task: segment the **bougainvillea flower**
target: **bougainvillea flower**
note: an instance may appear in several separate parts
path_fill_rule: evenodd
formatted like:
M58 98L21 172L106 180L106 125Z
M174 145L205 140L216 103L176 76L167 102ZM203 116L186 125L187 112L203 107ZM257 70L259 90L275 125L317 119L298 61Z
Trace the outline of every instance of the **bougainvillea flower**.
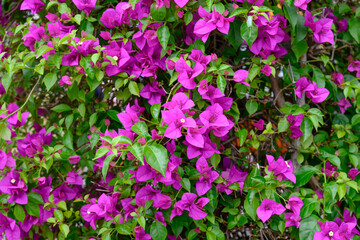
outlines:
M29 28L29 33L28 33L21 39L25 39L26 40L22 43L26 46L29 47L31 51L35 51L35 43L36 41L40 41L43 36L45 35L45 31L44 27L38 27L32 23L32 24Z
M181 8L182 8L186 5L189 0L174 0L177 5Z
M212 182L214 182L219 176L219 175L216 171L212 171L208 164L206 159L204 157L200 157L197 161L196 166L196 168L201 175L196 183L196 190L198 194L198 196L201 196L207 193L212 187Z
M11 152L7 153L0 149L0 170L2 170L6 167L11 167L11 168L16 166L16 162L14 158L13 159L12 154Z
M351 216L350 212L349 210L345 208L343 214L343 221L338 217L333 221L338 224L340 226L339 230L339 234L340 236L345 235L347 235L347 238L342 238L345 239L351 239L356 233L356 235L360 235L359 231L356 228L357 224L357 220L355 215ZM346 225L346 226L344 225L345 223Z
M186 141L190 144L196 147L203 148L204 146L204 139L203 135L206 131L206 128L188 128L187 133L185 137Z
M72 0L73 2L80 11L84 11L85 12L88 17L92 9L94 9L96 4L96 0Z
M94 199L90 199L91 203L89 204L87 204L81 207L80 212L81 215L83 219L87 222L89 222L91 227L95 230L96 230L96 220L102 219L94 212L89 211L89 208L96 204L96 200Z
M5 89L2 83L0 81L0 96L6 93Z
M213 87L215 86L209 85L207 84L207 80L205 79L201 81L198 90L203 99L207 99L208 100L213 101L216 99L223 97L224 95L219 88Z
M344 79L344 78L343 74L339 73L331 73L331 79L335 84L339 86L340 85L345 82Z
M69 54L64 54L62 60L61 65L66 66L78 66L79 64L80 58L80 54L77 50L77 49L71 46L69 46L70 52Z
M233 191L233 190L229 188L231 184L236 183L238 183L240 188L240 192L242 195L242 187L244 186L244 182L246 178L247 174L247 172L238 171L235 165L232 165L232 167L221 173L221 177L223 178L224 182L220 183L217 186L218 193L226 191L224 192L228 195L230 195Z
M158 104L156 103L161 103L161 96L165 96L166 94L166 93L163 88L160 88L157 81L153 81L151 84L147 84L140 92L140 96L146 99L148 99L148 103L151 105Z
M49 33L51 37L56 38L58 37L61 38L68 35L69 34L75 29L75 27L74 25L68 26L63 25L59 20L54 24L49 23L47 24Z
M350 101L344 98L341 98L337 103L340 109L340 111L343 115L345 113L346 109L352 106L350 102L348 102Z
M44 128L37 133L30 135L29 133L26 138L17 140L17 148L20 155L29 157L33 157L36 156L34 155L43 151L43 146L45 145L49 145L52 141L52 133L50 133L46 135L46 129Z
M203 68L201 64L200 63L196 63L194 67L195 68L191 68L182 57L176 62L175 66L175 70L179 73L178 78L179 83L184 87L187 89L193 89L195 88L197 84L194 80L195 77L199 75L203 72Z
M286 209L281 204L276 202L276 201L269 199L263 199L263 200L259 207L257 208L256 213L257 211L257 216L261 219L264 224L271 216L275 214L278 215L282 214Z
M351 168L348 173L348 177L352 179L353 181L356 177L356 176L360 174L360 171L356 168Z
M138 240L151 239L151 235L150 234L146 234L144 229L142 229L144 228L140 226L136 226L134 229L135 236L135 240Z
M357 60L353 61L349 64L348 69L348 71L352 72L356 71L357 72L356 75L357 78L360 78L360 60Z
M81 186L83 184L83 180L82 177L73 171L69 171L71 172L68 172L66 180L68 184L79 185Z
M39 225L39 218L35 217L36 216L26 215L24 220L23 222L19 222L19 224L21 228L24 232L29 232L32 226L35 225Z
M254 22L259 29L257 38L250 48L250 51L258 56L259 54L266 59L270 54L274 54L275 57L279 57L285 55L287 52L285 48L279 46L279 43L290 40L290 38L282 28L286 28L286 20L283 16L279 15L275 15L271 18L267 18L264 16L258 15L256 19L254 17Z
M296 183L296 178L294 174L293 173L293 166L291 161L286 161L280 156L276 162L274 158L274 157L270 155L266 155L269 165L268 169L269 171L273 171L275 175L280 181L284 179L288 179L294 183Z
M244 81L247 79L248 75L249 72L246 70L242 70L242 69L240 70L236 70L238 71L234 72L234 81L240 83L241 83L247 86L250 86L250 84Z
M118 212L115 208L118 198L117 195L110 197L112 196L107 196L107 195L103 193L99 198L97 202L97 204L94 204L89 207L87 211L94 213L98 216L105 219L107 221L111 220L114 216L118 214Z
M81 42L80 42L78 46L79 53L86 57L87 56L90 54L98 53L97 52L97 50L93 48L99 46L99 40L86 40Z
M306 94L307 97L311 99L314 103L320 103L324 101L328 97L329 93L330 93L328 89L324 88L319 88L318 89L316 81L311 84L314 86L314 90L312 91L308 91Z
M59 84L60 86L67 85L69 86L73 84L72 83L69 76L66 75L64 76L60 79Z
M76 155L69 157L69 159L68 159L71 164L77 164L81 158L80 156Z
M145 206L145 202L148 201L153 200L153 206L156 208L168 209L171 205L171 199L168 195L161 194L161 190L157 190L153 189L150 185L146 185L146 186L142 188L136 193L135 200L137 205L140 206Z
M20 10L30 10L32 14L33 14L37 13L41 11L45 5L46 4L39 0L24 0L20 6Z
M195 121L193 118L189 117L185 117L184 113L178 108L177 108L166 111L162 111L162 115L164 122L165 123L169 125L166 130L164 134L164 136L169 138L172 139L176 139L182 136L181 129L184 127L190 127L194 128L197 126Z
M52 23L56 23L58 19L57 15L52 13L48 12L46 16L45 17Z
M173 109L178 108L184 112L185 112L196 105L194 103L185 93L179 92L175 94L170 102L165 103L163 106L164 107L168 109Z
M305 21L304 26L308 26L314 33L314 38L315 42L320 43L328 42L332 44L334 43L334 35L331 29L332 24L334 20L327 18L323 18L317 21L314 21L314 17L310 12L306 10L305 13Z
M113 29L111 28L117 27L121 25L121 18L120 14L114 9L110 8L104 11L100 20L102 22L106 28Z
M14 202L19 204L24 205L28 203L28 198L26 194L27 189L27 185L25 183L23 179L20 179L20 174L17 172L9 172L0 182L0 191L3 193L11 195L11 196L8 200L9 204Z
M265 120L261 119L259 121L253 124L253 126L257 128L261 131L264 129L264 121Z
M165 221L165 219L162 212L157 212L153 215L155 215L155 219L160 222L164 224L165 228L167 225Z
M5 233L6 239L21 239L20 235L21 231L15 220L11 218L4 216L1 212L0 214L0 231L1 233Z
M306 10L307 8L307 4L311 2L311 0L295 0L294 3L295 6L303 10Z
M38 179L38 184L37 188L33 189L32 188L32 192L36 192L39 193L42 197L44 201L44 202L48 202L51 190L52 190L51 184L52 182L52 178L50 177L41 177L39 178Z
M10 103L7 108L7 114L9 115L12 114L12 115L6 119L9 124L13 127L19 127L23 126L26 122L27 118L29 114L29 112L25 112L21 114L21 122L18 118L17 114L13 114L11 113L13 113L19 109L19 107L18 105L14 103ZM5 116L6 118L6 115L0 115L0 119L1 119Z
M192 193L184 193L181 199L181 200L176 203L175 202L174 208L171 213L170 220L172 220L175 216L179 216L182 215L184 210L187 210L189 213L189 217L193 218L195 220L200 220L206 217L207 213L203 211L203 207L210 201L209 199L204 197L197 200L195 204L196 194Z
M209 158L215 153L221 154L219 153L221 152L217 150L217 144L212 142L208 136L204 137L204 147L200 148L188 143L187 141L184 141L184 144L188 146L187 151L187 155L189 159L192 159L199 156L201 157L201 156L205 158Z
M216 104L208 106L206 110L202 112L199 116L199 118L206 128L219 127L227 126L229 125L228 120L224 114L223 115L223 110L221 106L220 105L216 103Z
M194 28L194 33L202 36L202 41L205 42L208 38L210 34L213 30L217 29L222 33L226 34L227 35L229 31L230 23L234 21L235 17L227 18L226 18L214 9L212 13L208 13L205 9L202 8L202 6L199 6L198 13L201 18L202 16L202 19L198 20L195 25Z
M55 189L54 190L52 193L54 196L54 203L57 203L61 201L72 200L76 198L77 193L77 189L68 187L67 185L63 184L62 185Z
M265 64L265 66L261 69L259 70L262 72L267 76L271 76L270 75L272 71L271 67L269 65Z
M112 76L117 74L121 72L122 70L121 68L127 66L125 65L130 64L130 62L131 58L129 54L131 51L132 46L131 41L129 41L125 44L124 44L120 42L111 42L110 45L106 45L105 48L104 53L109 56L112 56L116 62L114 65L110 64L106 66L105 67L105 71L108 76ZM107 59L105 61L109 62L111 61Z
M339 226L334 222L328 222L322 223L319 219L318 223L320 227L321 231L316 232L314 236L314 240L322 240L326 239L331 240L340 240L343 238L340 238L338 230L339 230Z
M123 125L126 130L131 130L131 128L136 122L140 121L138 114L134 113L135 112L131 112L125 111L127 112L124 112L117 114L117 118L118 117L120 121Z
M294 227L299 228L301 219L300 215L294 214L296 213L285 213L285 218L287 221L285 223L285 227L296 226Z
M288 202L286 206L287 209L291 209L296 215L300 215L300 211L303 205L304 205L302 200L299 197L293 196L291 197L290 197Z
M100 31L100 35L99 33L100 37L101 37L105 40L110 40L111 39L111 35L110 32L106 31Z
M325 168L322 167L322 171L324 172L326 176L330 178L335 171L336 173L337 167L332 165L331 164L328 160L325 164Z
M296 140L297 139L303 135L303 133L300 129L301 124L303 120L304 115L302 114L297 115L295 116L290 114L289 116L288 114L287 121L289 122L290 126L291 134L290 136L291 138Z
M295 93L299 99L303 97L303 93L309 91L313 91L315 89L314 85L312 85L310 80L305 77L302 77L298 79L295 84L296 90L295 88Z
M206 68L208 64L209 64L211 60L211 55L205 56L201 50L193 49L190 55L189 54L189 59L190 59L196 62L196 63L200 63L203 68L203 71L206 75Z
M319 43L323 43L327 42L331 44L334 44L334 35L331 29L331 28L333 21L332 19L324 18L322 18L314 23L314 28L312 29L314 32L314 38L315 42Z

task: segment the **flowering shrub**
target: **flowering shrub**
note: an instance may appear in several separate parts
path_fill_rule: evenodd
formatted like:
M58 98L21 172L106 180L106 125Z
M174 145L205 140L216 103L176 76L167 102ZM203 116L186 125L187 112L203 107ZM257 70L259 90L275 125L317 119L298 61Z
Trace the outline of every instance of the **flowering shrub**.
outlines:
M355 1L267 0L206 1L180 0L132 0L125 2L110 0L17 0L3 2L0 6L0 107L0 238L11 239L210 239L360 239L358 220L360 216L359 196L360 92L360 9Z

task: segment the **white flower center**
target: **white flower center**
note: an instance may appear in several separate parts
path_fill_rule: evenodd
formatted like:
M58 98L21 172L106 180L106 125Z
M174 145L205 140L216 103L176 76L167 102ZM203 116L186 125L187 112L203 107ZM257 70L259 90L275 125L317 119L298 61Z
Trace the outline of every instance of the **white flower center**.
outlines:
M116 56L113 57L115 61L118 61L118 57Z
M91 212L89 211L87 211L87 214L91 214Z
M13 184L17 181L15 179L11 179L11 183Z
M331 231L329 233L330 238L331 237L335 234Z
M290 166L286 160L285 162L288 168L290 168Z
M183 117L180 121L181 123L185 123L185 119Z

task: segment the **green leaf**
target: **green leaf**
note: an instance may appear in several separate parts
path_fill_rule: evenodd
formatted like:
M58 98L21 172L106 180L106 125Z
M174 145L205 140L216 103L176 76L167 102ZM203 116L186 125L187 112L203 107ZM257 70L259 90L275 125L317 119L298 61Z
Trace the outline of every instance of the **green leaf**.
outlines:
M15 218L20 221L23 222L25 218L25 212L23 208L23 206L17 204L16 206L15 204L14 212Z
M241 26L241 34L242 38L246 41L250 49L256 39L258 34L258 29L254 22L252 20L252 16L249 16L247 21L248 23L251 18L251 23L249 27L245 21Z
M360 114L357 114L353 116L351 120L351 123L353 126L359 124L360 122Z
M53 50L55 49L51 47L44 45L46 46L41 46L41 47L37 49L36 54L37 58L36 56L37 59L46 53L52 50Z
M248 11L248 10L241 7L239 7L235 9L234 10L229 17L231 17L241 15L247 15Z
M239 132L240 147L241 146L245 143L245 141L248 135L247 129L246 128L242 128Z
M139 93L140 92L137 84L135 81L130 81L129 86L129 90L131 94L138 96L140 96Z
M237 18L236 17L232 23L230 23L230 27L228 37L230 45L231 44L235 50L236 51L237 51L242 42L241 33L241 21ZM235 12L237 9L234 10L234 11Z
M313 124L312 123L310 119L306 117L303 120L302 124L301 125L301 129L303 133L303 137L304 141L312 135Z
M96 152L95 159L97 159L105 155L109 152L109 149L106 147L103 147L99 148Z
M111 160L112 161L115 156L114 154L111 154L107 156L104 161L102 169L102 175L105 180L106 178L108 171Z
M166 174L166 170L168 161L169 162L167 149L163 146L159 144L153 144L149 146L145 146L144 151L145 158L148 164L153 168L161 173L165 178Z
M303 201L304 204L302 208L301 209L301 214L300 214L302 219L309 217L319 204L316 199L310 198L305 198Z
M57 74L52 72L53 73L50 73L46 74L44 78L43 77L43 81L47 89L47 91L49 91L57 81Z
M70 230L68 225L64 224L60 224L59 227L61 231L64 235L66 238L68 234L69 234Z
M1 81L6 92L7 92L11 84L12 80L12 74L8 73L5 73L2 78Z
M308 183L312 175L318 171L315 167L307 165L303 166L295 173L296 178L296 182L295 186L298 187L300 187Z
M155 4L156 3L152 4L150 12L151 13L151 17L156 21L161 21L165 19L166 15L166 7L164 6L160 8L155 8Z
M11 139L11 132L8 128L4 123L0 123L0 138L5 139L3 140L10 141Z
M157 221L156 221L151 225L150 232L151 238L154 240L165 240L167 237L167 230L165 226L161 223Z
M153 104L150 109L152 117L156 120L159 120L159 116L161 108L161 103L157 103L159 104Z
M191 184L188 178L182 178L181 181L181 186L185 188L188 192L191 192Z
M349 31L351 35L356 41L358 43L360 43L360 18L358 17L352 17L349 22Z
M245 105L247 112L248 110L249 115L251 115L255 113L257 111L258 107L258 103L256 101L252 100L248 100L246 103L246 107Z
M256 211L259 206L259 202L257 198L256 197L252 197L252 200L249 193L245 200L244 205L245 212L255 221L256 221L257 215L256 216Z
M56 112L63 112L72 110L73 109L69 106L65 104L60 104L50 109Z
M157 33L158 38L161 45L164 49L167 49L167 45L170 37L170 32L168 26L164 25L163 25L158 28Z
M26 210L28 214L33 215L31 216L39 217L40 209L38 205L39 204L36 204L31 202L27 202L29 203L25 205Z
M130 152L144 165L143 157L144 155L144 147L139 143L137 142L135 143L131 146L129 148Z
M121 224L116 224L116 226L115 227L117 232L122 235L132 235L133 225L129 223L126 222Z
M324 208L325 212L331 213L332 211L333 205L337 200L335 197L338 190L338 185L334 182L329 182L328 184L324 184L324 200L325 204Z
M28 198L29 201L34 203L37 204L44 204L44 202L42 197L39 193L33 192L31 192L27 194Z
M73 136L71 132L69 131L67 131L64 136L63 142L64 140L64 145L70 149L74 150L73 149Z
M61 222L62 222L64 218L63 213L61 210L57 209L55 209L54 213L54 217Z
M78 108L78 111L80 115L84 118L85 118L86 111L85 104L83 103L81 103Z
M297 61L298 61L301 56L305 54L306 54L307 50L308 52L308 47L307 43L304 39L298 42L293 43L291 47L291 48L293 51L296 57Z
M339 183L338 188L339 201L341 201L341 199L345 196L347 189L346 184L340 184Z
M282 132L286 131L289 127L289 123L286 118L282 118L279 122L278 127L278 132Z
M132 132L133 131L140 136L144 137L149 136L147 124L143 121L139 121L135 123L131 128Z
M224 93L226 86L226 82L225 78L221 75L219 74L217 78L217 85L221 92L224 94Z
M299 230L299 234L300 240L313 240L315 232L320 231L320 228L317 222L318 219L313 215L310 216L302 220L300 226Z
M190 22L191 22L193 18L193 14L190 12L186 12L188 13L185 13L184 17L184 21L187 26Z

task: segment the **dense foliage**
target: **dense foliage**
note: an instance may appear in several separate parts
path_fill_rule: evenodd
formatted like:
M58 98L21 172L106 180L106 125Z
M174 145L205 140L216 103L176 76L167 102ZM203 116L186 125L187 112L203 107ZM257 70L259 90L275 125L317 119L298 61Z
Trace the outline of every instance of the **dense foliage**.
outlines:
M360 8L357 1L305 0L237 0L233 2L213 0L131 0L127 2L112 0L4 0L0 6L0 203L0 238L12 239L210 239L360 239L358 220L360 216L359 174L360 114Z

